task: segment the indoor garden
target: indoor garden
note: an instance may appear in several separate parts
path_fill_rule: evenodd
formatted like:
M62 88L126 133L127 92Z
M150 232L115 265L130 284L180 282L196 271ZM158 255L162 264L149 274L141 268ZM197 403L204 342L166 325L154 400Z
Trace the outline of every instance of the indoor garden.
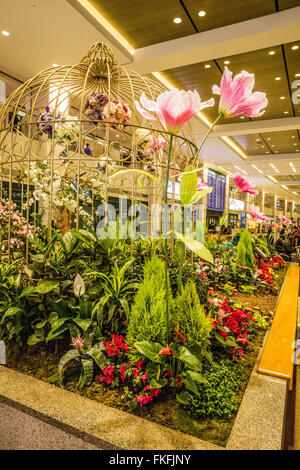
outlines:
M264 337L269 326L286 272L286 263L275 251L273 243L259 232L262 223L269 223L267 217L250 204L247 211L248 225L231 235L209 232L205 224L204 200L212 190L205 179L205 169L201 163L201 151L206 138L221 117L259 117L268 103L264 92L253 92L254 76L244 71L234 77L226 67L219 86L213 84L212 92L217 98L202 102L197 92L164 88L161 84L119 67L109 47L97 42L78 65L53 67L41 72L12 93L0 113L0 336L7 346L7 366L73 392L220 445L225 445ZM189 123L202 109L213 106L216 110L216 119L201 143L196 143ZM257 191L245 177L238 174L231 176L239 192L255 195ZM290 220L269 227L273 237Z

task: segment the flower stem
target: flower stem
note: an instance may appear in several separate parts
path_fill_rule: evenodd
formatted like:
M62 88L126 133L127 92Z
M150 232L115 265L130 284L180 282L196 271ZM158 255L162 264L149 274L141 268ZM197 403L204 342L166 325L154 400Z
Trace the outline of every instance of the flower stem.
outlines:
M165 237L164 244L165 269L165 296L166 318L166 323L167 335L166 340L167 338L167 344L169 344L169 313L168 290L168 241ZM166 172L165 184L164 197L164 203L166 207L168 200L168 185L170 169L171 154L173 139L173 134L171 134L170 137L167 165Z
M214 127L220 119L222 116L219 114L215 121L213 123L208 130L202 140L196 153L193 163L193 164L195 167L198 159L198 157L200 152L207 138L212 131Z

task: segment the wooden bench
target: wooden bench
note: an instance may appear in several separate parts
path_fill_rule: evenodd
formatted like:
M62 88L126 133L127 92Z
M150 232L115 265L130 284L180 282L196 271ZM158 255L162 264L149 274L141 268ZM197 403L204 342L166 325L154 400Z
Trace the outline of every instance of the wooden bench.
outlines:
M264 374L287 379L290 391L293 385L293 374L294 364L293 360L294 350L294 345L296 333L299 281L299 265L290 264L285 282L283 286L273 321L261 358L257 371Z

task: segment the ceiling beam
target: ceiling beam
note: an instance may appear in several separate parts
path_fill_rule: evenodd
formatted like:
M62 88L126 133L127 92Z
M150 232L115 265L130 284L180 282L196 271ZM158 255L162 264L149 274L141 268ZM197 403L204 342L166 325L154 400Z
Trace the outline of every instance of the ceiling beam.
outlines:
M130 66L130 68L142 74L160 71L229 56L239 54L296 41L299 40L300 20L300 6L254 19L219 28L164 42L138 49L134 51L134 59Z
M265 162L269 162L274 163L274 161L287 160L299 159L300 155L300 153L286 153L284 154L278 154L264 155L266 154L260 155L253 155L248 157L246 161L248 162L246 163L256 163L256 162L260 163Z
M265 120L253 121L221 125L216 125L212 133L212 137L231 136L235 136L271 132L286 131L300 129L300 117L295 117L281 118Z

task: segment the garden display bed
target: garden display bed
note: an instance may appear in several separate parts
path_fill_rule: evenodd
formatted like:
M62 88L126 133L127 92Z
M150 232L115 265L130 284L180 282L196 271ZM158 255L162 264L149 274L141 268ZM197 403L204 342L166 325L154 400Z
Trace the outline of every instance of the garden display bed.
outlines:
M187 434L222 447L226 447L236 416L237 411L247 387L251 374L256 363L259 351L266 333L264 330L260 330L256 335L254 340L250 342L247 351L243 357L239 359L243 368L243 378L236 393L236 410L226 417L207 417L197 418L193 417L167 392L161 394L159 401L154 401L150 406L138 407L134 410L131 409L130 403L124 400L122 388L110 389L104 384L99 382L99 374L96 374L94 383L79 390L77 384L79 378L70 376L64 381L64 389L77 394L134 415ZM7 346L7 366L18 371L49 383L58 385L57 365L63 353L62 345L58 343L46 346L39 344L20 348L11 342ZM243 304L243 308L253 311L258 311L272 322L272 316L275 310L278 297L271 293L257 294L250 294L238 293L235 297L235 302ZM280 270L276 285L279 291L286 273L286 268ZM217 396L221 399L220 393L215 389Z

